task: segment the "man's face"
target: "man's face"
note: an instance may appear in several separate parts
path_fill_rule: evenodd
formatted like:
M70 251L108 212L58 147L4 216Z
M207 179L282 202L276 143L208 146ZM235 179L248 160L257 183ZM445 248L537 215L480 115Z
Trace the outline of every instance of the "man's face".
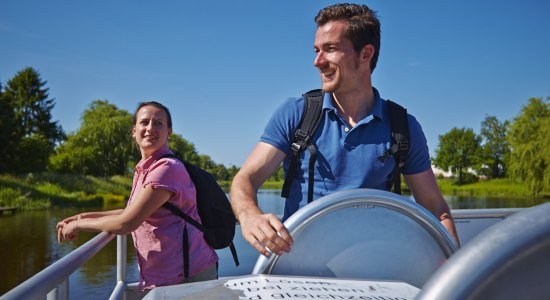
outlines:
M346 92L357 87L361 80L359 70L359 55L354 49L351 41L343 35L348 25L346 21L337 20L329 22L319 27L316 32L314 46L316 57L313 65L319 69L323 91L331 93Z

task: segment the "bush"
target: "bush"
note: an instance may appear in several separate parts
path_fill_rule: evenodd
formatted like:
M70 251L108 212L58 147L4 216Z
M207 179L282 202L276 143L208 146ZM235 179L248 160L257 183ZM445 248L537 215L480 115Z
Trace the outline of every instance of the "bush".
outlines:
M51 205L49 201L42 199L38 199L32 200L28 197L30 192L26 194L22 194L20 190L9 188L2 188L0 191L0 206L9 207L16 207L22 209L42 209L49 208Z
M458 182L458 178L455 178L454 184L457 185L461 185L474 183L479 181L479 180L478 176L472 173L465 172L462 176L462 183L460 183Z

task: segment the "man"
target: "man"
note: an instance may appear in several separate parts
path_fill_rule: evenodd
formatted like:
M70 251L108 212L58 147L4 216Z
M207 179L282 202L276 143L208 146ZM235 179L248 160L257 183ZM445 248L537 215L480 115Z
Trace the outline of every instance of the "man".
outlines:
M320 72L324 97L321 122L313 138L317 151L314 180L314 198L342 190L362 187L388 190L392 179L392 172L396 161L392 158L382 159L390 146L390 134L386 100L381 99L378 92L371 84L371 74L376 66L380 47L380 24L375 12L364 5L338 4L321 10L315 19L318 26L315 37L314 47L316 54L314 65ZM284 170L288 170L293 136L304 110L304 98L287 101L277 110L268 124L260 141L234 178L231 188L231 205L241 225L243 236L255 249L266 256L270 254L269 250L279 255L290 251L293 241L287 230L279 219L272 214L264 214L257 205L257 192L262 183L269 178L283 161ZM409 115L408 119L410 135L409 155L401 171L417 202L435 215L458 241L453 221L448 207L442 196L432 172L426 140L421 128L415 118ZM284 220L307 203L308 154L306 150L290 189L290 195L285 204Z

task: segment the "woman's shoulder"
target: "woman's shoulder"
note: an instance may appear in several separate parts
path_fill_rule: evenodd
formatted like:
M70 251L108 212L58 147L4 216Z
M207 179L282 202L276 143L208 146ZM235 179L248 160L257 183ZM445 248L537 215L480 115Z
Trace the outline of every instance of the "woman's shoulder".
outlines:
M148 170L149 176L155 178L159 179L168 180L166 179L181 181L185 182L190 181L189 175L187 171L183 162L176 158L170 157L166 157L164 158L160 158L152 163Z

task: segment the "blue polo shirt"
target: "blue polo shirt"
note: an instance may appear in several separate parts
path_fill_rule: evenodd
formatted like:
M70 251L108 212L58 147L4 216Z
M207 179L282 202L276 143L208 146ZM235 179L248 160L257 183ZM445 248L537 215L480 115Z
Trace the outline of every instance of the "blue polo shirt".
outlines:
M313 200L337 191L358 188L370 188L384 190L389 190L393 179L392 173L396 161L391 156L382 161L379 157L384 156L390 147L391 140L389 118L387 111L387 101L380 98L378 91L374 87L375 101L371 112L351 129L338 113L333 103L332 94L326 92L323 103L323 117L313 137L313 141L317 148L317 157L314 169L314 189ZM283 162L283 168L286 174L290 163L291 153L291 145L294 133L304 112L304 98L294 99L286 101L277 109L265 128L261 141L269 144L286 153L286 157ZM422 172L431 167L427 142L421 127L415 118L409 114L408 119L410 135L409 155L402 169L403 174L414 174ZM300 166L290 188L290 195L285 204L284 220L307 203L309 159L310 152L306 150L301 153Z

